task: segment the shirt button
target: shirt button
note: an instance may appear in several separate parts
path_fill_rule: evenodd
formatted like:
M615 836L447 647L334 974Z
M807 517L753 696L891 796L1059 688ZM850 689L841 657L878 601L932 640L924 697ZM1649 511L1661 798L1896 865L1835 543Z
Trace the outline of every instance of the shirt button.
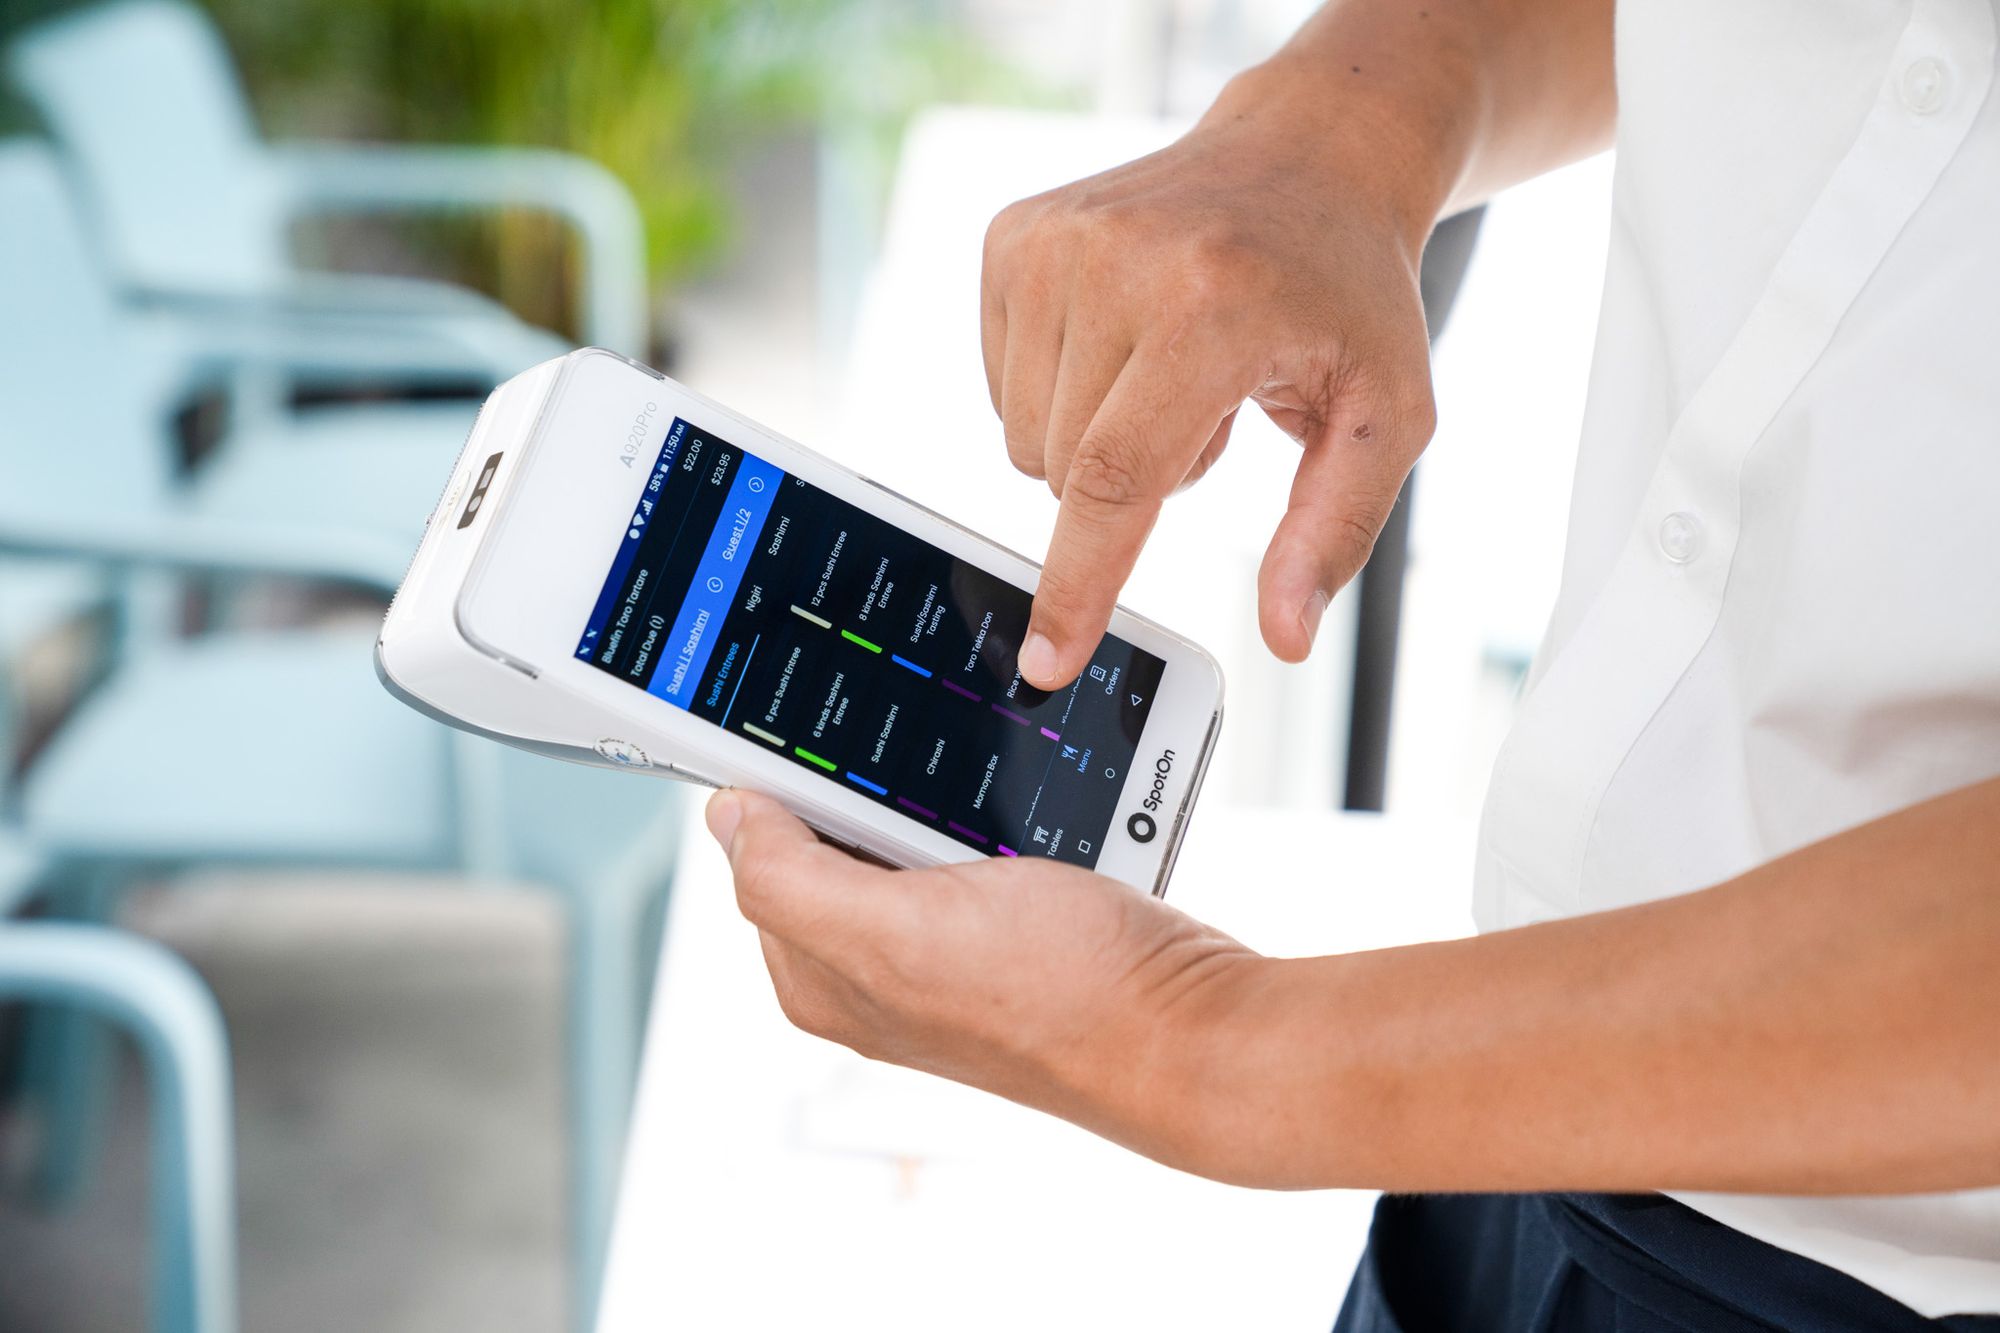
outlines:
M1658 539L1661 550L1668 560L1677 565L1689 563L1699 554L1703 543L1703 526L1695 515L1684 512L1676 512L1667 516L1661 523Z
M1904 105L1912 112L1919 115L1930 115L1942 109L1948 101L1951 89L1951 76L1946 66L1938 58L1926 56L1913 61L1904 69L1899 82L1899 93Z

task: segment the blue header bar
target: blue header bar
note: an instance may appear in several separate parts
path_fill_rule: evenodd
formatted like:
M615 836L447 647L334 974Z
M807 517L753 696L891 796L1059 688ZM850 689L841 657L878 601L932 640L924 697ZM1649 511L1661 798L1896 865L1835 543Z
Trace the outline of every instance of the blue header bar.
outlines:
M739 586L785 474L778 468L746 453L742 454L737 472L662 651L668 654L655 670L647 690L685 710L696 695L708 659Z
M627 523L626 537L622 539L576 652L576 657L588 659L600 648L602 635L625 588L627 577L688 430L687 421L676 418L666 435L637 508Z

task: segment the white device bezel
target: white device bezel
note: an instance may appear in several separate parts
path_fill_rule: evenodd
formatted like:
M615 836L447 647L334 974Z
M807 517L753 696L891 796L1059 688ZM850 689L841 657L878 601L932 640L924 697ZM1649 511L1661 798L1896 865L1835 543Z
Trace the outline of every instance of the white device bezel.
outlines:
M1038 565L622 356L588 348L528 374L543 377L499 412L489 403L433 519L424 545L456 550L442 562L419 557L384 630L384 677L450 721L587 762L607 762L615 754L676 776L770 792L834 840L899 866L978 860L979 852L805 769L756 741L735 735L575 658L574 651L670 423L679 416L958 557L1031 592ZM1097 871L1150 891L1162 892L1221 720L1222 677L1215 660L1197 645L1120 607L1109 630L1168 664L1098 858ZM512 723L495 701L509 682L491 677L480 691L453 689L450 671L429 671L426 690L398 677L391 638L399 620L446 614L463 642L539 696L532 714L544 735ZM472 472L495 452L503 456L478 521L461 530L457 507ZM1150 840L1137 842L1128 820L1151 790L1159 755L1175 752ZM422 574L424 608L405 604ZM635 432L644 440L636 455L626 447ZM463 573L436 578L439 562Z

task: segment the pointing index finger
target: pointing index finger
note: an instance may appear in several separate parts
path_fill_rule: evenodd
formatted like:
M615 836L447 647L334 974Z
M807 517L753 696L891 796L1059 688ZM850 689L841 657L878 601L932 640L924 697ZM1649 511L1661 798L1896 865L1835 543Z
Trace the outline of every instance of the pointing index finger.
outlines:
M1085 429L1065 477L1057 521L1036 593L1032 618L1018 658L1023 677L1040 689L1059 689L1083 669L1106 630L1116 598L1135 565L1165 498L1175 490L1227 414L1241 402L1212 370L1192 383L1184 360L1140 351L1129 360Z

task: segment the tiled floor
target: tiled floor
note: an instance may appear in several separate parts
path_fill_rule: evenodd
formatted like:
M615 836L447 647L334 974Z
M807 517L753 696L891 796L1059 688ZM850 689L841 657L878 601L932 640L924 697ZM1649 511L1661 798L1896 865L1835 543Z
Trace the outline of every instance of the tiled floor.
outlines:
M230 1028L237 1088L243 1327L244 1333L557 1329L564 1307L558 918L539 897L438 884L237 882L142 896L127 919L186 954L215 988ZM39 1333L124 1333L144 1326L145 1089L130 1065L120 1082L117 1114L100 1176L72 1210L53 1217L0 1201L0 1330Z

